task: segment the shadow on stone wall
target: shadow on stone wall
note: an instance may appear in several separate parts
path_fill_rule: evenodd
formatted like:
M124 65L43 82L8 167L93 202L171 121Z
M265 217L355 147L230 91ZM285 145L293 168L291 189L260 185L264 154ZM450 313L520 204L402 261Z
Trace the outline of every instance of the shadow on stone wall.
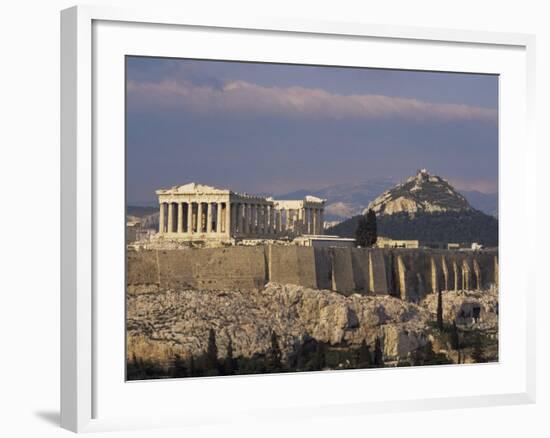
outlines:
M386 294L417 302L427 294L441 290L482 290L498 284L498 253L494 251L464 251L417 249L316 248L311 247L269 245L265 246L172 250L152 250L127 253L127 292L133 294L156 292L160 289L237 290L260 289L269 281L284 284L295 284L314 289L329 289L346 295L357 293L373 295Z

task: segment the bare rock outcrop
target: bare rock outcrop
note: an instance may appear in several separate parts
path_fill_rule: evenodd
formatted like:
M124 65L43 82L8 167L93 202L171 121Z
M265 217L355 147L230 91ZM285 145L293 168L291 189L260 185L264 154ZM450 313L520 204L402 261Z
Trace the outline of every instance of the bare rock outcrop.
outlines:
M444 179L438 176L431 175L424 169L418 171L416 175L409 177L404 183L399 184L383 193L371 202L364 211L364 215L370 209L379 214L391 215L397 213L407 213L413 215L421 212L428 213L458 211L473 211L465 197L459 193Z
M496 326L498 323L498 292L496 288L492 288L486 291L446 291L442 292L443 318L448 323L455 323L461 326L472 326L476 325L479 328ZM430 294L425 297L421 304L424 307L429 310L432 315L435 315L437 310L437 294Z
M230 338L234 356L250 357L256 354L263 354L269 349L272 330L277 333L282 352L285 357L292 353L299 344L312 339L335 346L358 347L363 341L372 346L378 336L381 340L385 360L397 360L426 345L430 335L429 321L433 319L434 294L419 305L388 296L369 296L354 294L347 297L331 291L310 289L299 286L270 283L263 289L254 291L225 291L167 290L149 294L127 295L127 328L129 340L129 354L140 347L135 342L136 338L147 345L152 355L158 355L160 345L185 356L202 354L207 349L208 332L211 328L215 330L219 356L224 358ZM460 295L450 292L446 294L445 306L447 318L463 309L466 303L481 303L485 318L495 309L492 298L472 295Z

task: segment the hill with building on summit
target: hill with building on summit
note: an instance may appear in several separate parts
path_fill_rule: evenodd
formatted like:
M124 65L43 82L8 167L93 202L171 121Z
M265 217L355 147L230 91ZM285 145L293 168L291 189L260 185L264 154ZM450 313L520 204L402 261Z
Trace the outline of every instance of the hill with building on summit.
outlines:
M396 239L411 239L429 242L477 242L487 246L498 246L498 219L473 208L463 195L459 193L444 179L438 176L430 175L426 170L422 169L402 183L386 191L373 200L363 212L364 215L370 208L377 214L379 235ZM361 215L357 215L327 230L330 234L353 237Z

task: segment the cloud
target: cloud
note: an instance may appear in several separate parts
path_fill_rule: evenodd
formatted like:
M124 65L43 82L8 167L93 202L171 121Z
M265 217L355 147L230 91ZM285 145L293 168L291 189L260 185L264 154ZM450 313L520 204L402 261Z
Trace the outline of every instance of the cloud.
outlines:
M320 119L390 119L460 121L476 120L497 123L497 111L493 109L459 104L434 103L413 99L370 94L355 94L345 95L332 93L322 89L297 86L285 87L267 87L244 81L229 81L220 86L214 86L210 84L199 84L186 80L165 79L155 82L129 80L127 84L128 100L131 109L179 109L196 113L212 114L212 113L298 117Z

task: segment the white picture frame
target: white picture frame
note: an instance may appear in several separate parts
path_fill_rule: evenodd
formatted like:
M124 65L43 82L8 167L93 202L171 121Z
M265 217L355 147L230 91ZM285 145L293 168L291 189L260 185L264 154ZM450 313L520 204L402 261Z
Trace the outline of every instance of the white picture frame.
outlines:
M222 17L188 15L185 11L141 10L79 6L61 12L61 403L61 426L75 432L197 424L286 415L305 418L314 415L360 415L365 413L529 403L535 400L534 275L529 264L513 251L520 247L527 251L535 246L535 212L533 208L522 210L521 218L513 211L512 198L535 205L535 145L533 134L535 38L530 35L392 26L357 23L318 22L298 19L244 17L228 22ZM120 381L120 373L105 373L117 359L124 323L120 318L120 283L101 266L108 261L102 256L109 233L119 234L123 227L118 226L107 232L101 211L111 208L123 209L119 198L104 196L106 186L120 184L124 169L120 167L121 126L106 126L105 95L119 98L124 86L116 66L106 61L125 54L155 53L163 46L167 56L171 49L163 43L163 34L179 30L198 33L197 39L232 31L236 37L251 42L249 58L258 60L254 39L271 38L269 48L262 47L262 57L299 60L299 54L279 54L276 47L284 51L295 41L313 45L318 40L336 38L339 45L384 43L386 47L395 46L404 53L400 65L381 59L376 66L417 69L437 69L437 63L447 63L443 70L472 71L461 59L469 51L483 50L470 58L481 66L477 71L501 74L508 79L501 88L500 129L501 140L500 185L501 207L501 284L503 288L501 348L505 354L512 341L518 345L517 359L503 354L503 360L489 371L482 365L440 369L389 370L299 374L288 376L236 376L227 378L187 379L186 392L194 394L193 411L177 403L170 405L170 385L182 386L183 382L120 383L119 390L108 382ZM406 394L397 383L385 398L367 393L341 394L336 388L369 383L375 393L373 373L380 373L381 392L386 381L457 379L457 389L434 388L425 393L415 392L414 384ZM148 407L147 415L130 410L115 412L114 405L122 405L124 400L142 396L146 400L160 399L162 391L167 393L167 402ZM218 394L222 403L225 394L237 391L243 394L234 409L224 410L221 405L207 404L199 394ZM463 389L465 379L482 382L489 378L485 374L499 375L503 390L497 390L498 379L476 392ZM193 54L205 50L204 57L223 56L224 48L206 43L194 46ZM110 140L116 150L110 168L96 148ZM295 403L286 403L284 394L276 392L287 385L302 389ZM522 242L507 242L507 237L520 220L524 221ZM421 56L409 60L400 46L417 47ZM451 54L427 61L431 49ZM113 332L113 345L107 345L106 332ZM145 28L148 33L147 44L138 37ZM262 392L270 391L270 403L262 398ZM511 325L508 317L515 308L517 312ZM107 76L111 85L104 87L101 83ZM318 56L337 56L329 51ZM112 263L113 269L120 266L120 260ZM223 59L242 56L234 53ZM116 123L121 112L110 120ZM514 185L510 180L511 175L517 178ZM115 280L114 287L105 286Z

